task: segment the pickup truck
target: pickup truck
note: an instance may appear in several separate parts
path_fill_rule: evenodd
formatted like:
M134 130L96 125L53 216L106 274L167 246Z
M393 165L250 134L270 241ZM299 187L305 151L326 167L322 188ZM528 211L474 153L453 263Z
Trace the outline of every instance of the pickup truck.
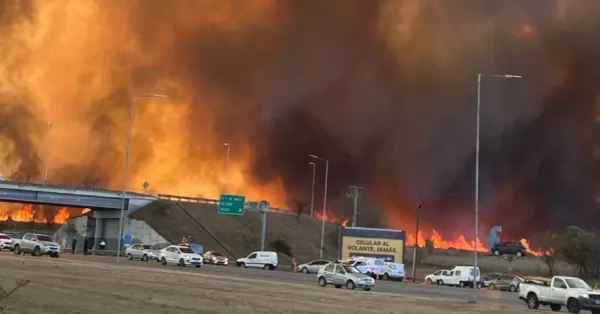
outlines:
M600 314L600 291L591 289L588 284L582 280L575 277L555 276L551 278L544 278L536 277L526 278L520 285L519 298L525 301L529 309L538 309L540 305L550 306L551 310L557 312L565 305L569 313L578 313L582 310L588 310L595 314Z
M18 255L25 253L29 253L34 256L38 256L47 255L54 258L58 258L61 250L60 245L54 242L50 237L46 235L30 233L25 233L22 239L17 239L13 240L13 252Z

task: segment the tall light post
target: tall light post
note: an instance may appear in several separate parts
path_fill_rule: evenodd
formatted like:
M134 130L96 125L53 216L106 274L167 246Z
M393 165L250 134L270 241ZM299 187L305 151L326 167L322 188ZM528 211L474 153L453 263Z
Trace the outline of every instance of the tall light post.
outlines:
M53 125L51 121L46 121L46 125L48 126L48 131L46 135L46 152L44 170L44 185L46 185L47 180L48 176L49 162L51 153L50 136L51 130Z
M226 179L225 185L223 189L224 193L227 193L228 189L229 179L229 171L230 153L230 149L231 145L228 143L224 143L224 145L226 148Z
M121 247L122 243L123 231L123 225L124 215L126 200L126 184L128 176L129 166L129 158L131 147L131 141L135 110L135 100L139 98L156 98L169 99L169 97L165 95L155 94L144 94L142 95L136 95L131 98L130 110L129 123L126 144L126 148L124 160L124 167L122 185L122 200L119 223L119 234L117 252L117 263L121 262L120 261Z
M322 227L321 234L320 249L319 258L322 259L323 257L324 235L325 230L326 210L327 198L328 176L328 165L329 161L325 159L319 157L315 155L309 155L309 157L322 161L326 163L325 177L324 192L324 200L322 214Z
M474 278L473 287L473 298L471 303L476 303L477 299L477 289L478 289L476 281L477 276L478 258L477 244L478 234L479 197L479 170L480 148L480 122L481 100L481 83L483 77L510 79L519 79L523 76L507 74L483 74L479 73L477 79L477 98L476 121L476 137L475 150L476 148L475 157L476 157L475 164L475 184L474 207L474 259L473 280Z
M312 186L311 199L311 203L310 216L313 217L314 209L314 202L315 184L316 165L314 162L309 162L312 168Z

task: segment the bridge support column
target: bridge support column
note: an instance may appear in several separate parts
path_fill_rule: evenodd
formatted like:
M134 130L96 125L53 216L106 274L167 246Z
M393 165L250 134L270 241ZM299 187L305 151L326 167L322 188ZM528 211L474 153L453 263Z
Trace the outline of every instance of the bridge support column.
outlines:
M95 228L94 241L94 249L97 250L99 249L99 245L101 241L101 240L104 236L104 218L95 218L96 220Z

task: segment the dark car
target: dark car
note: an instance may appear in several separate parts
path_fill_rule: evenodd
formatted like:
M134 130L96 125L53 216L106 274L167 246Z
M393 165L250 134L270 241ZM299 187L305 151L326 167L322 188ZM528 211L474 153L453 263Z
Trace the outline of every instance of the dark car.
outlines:
M508 242L500 243L495 245L492 249L493 254L497 256L506 255L526 256L526 249L521 242L517 241L510 241Z

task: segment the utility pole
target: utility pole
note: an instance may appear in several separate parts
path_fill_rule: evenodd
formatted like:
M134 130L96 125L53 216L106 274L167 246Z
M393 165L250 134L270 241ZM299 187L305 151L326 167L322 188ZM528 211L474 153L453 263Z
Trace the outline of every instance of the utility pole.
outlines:
M356 227L357 217L358 202L359 194L359 190L364 189L363 187L357 186L350 186L350 191L347 193L347 197L352 198L353 198L353 210L352 223L352 227Z
M416 220L415 243L413 252L412 273L413 282L415 281L416 271L416 265L418 246L418 237L419 227L420 211L423 205L419 204L417 205Z
M260 204L260 211L262 215L261 228L261 251L264 251L266 235L267 221L267 215L269 211L270 205L267 201L262 201Z

